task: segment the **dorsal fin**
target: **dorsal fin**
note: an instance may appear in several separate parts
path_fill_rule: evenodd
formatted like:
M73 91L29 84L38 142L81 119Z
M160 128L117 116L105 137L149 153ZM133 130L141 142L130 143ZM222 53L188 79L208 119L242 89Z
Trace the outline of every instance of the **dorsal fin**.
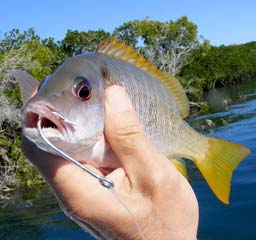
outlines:
M141 69L160 81L168 90L174 98L181 112L183 118L186 118L189 114L189 103L187 97L183 88L180 83L176 78L172 76L167 73L160 70L149 62L143 56L139 56L137 52L130 46L126 46L124 42L119 42L115 39L111 41L104 41L98 48L96 52L113 57L134 65Z
M20 89L21 97L24 105L28 99L33 95L34 95L36 90L37 90L39 85L39 81L27 73L21 70L17 69L16 69L8 72L8 75L13 76L17 81Z

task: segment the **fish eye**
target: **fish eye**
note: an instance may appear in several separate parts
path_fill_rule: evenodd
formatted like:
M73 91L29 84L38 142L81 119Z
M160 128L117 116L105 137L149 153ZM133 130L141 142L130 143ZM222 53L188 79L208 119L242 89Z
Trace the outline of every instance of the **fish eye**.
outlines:
M89 100L92 94L92 90L91 85L89 81L89 80L84 77L80 76L79 76L75 78L73 85L74 92L75 94L80 100L85 101Z

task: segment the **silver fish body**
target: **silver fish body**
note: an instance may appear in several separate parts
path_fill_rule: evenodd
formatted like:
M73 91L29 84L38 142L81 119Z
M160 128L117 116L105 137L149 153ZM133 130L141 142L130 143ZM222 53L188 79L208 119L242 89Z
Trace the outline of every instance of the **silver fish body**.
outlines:
M46 78L34 92L31 86L37 86L30 76L26 76L22 73L16 74L19 80L21 91L25 104L22 110L23 126L23 135L41 149L56 154L40 137L36 128L38 118L42 119L42 130L47 138L57 147L82 163L89 163L97 167L112 169L119 166L119 162L106 140L104 134L104 91L108 86L116 84L124 87L128 93L143 128L150 141L169 159L176 159L183 157L190 159L195 163L217 196L224 202L228 202L232 172L239 162L250 153L248 149L240 145L213 138L206 137L198 133L182 119L188 115L188 101L180 84L176 79L162 72L137 55L129 48L114 41L104 45L97 53L88 53L71 58L62 64L56 72ZM177 161L172 162L178 167Z

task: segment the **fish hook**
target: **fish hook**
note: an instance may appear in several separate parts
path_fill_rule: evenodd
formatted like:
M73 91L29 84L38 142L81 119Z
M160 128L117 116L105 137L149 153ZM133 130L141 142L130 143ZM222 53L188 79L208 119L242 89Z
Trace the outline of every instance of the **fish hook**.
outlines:
M132 220L142 240L145 240L145 238L142 230L138 222L135 217L131 211L122 200L115 191L113 181L107 178L100 176L90 169L83 165L73 158L52 144L44 134L41 127L41 121L42 119L40 115L38 122L37 123L37 129L39 133L39 134L45 142L47 144L60 155L67 160L71 162L89 174L97 179L103 187L110 190L110 191L116 199L126 210L131 217Z
M47 137L44 134L42 130L41 125L42 118L40 116L37 123L37 129L41 137L45 142L48 145L55 151L64 158L69 161L76 165L78 167L85 171L89 174L97 179L104 188L110 189L114 188L114 184L113 181L107 178L101 176L94 172L94 171L83 165L73 158L51 143Z

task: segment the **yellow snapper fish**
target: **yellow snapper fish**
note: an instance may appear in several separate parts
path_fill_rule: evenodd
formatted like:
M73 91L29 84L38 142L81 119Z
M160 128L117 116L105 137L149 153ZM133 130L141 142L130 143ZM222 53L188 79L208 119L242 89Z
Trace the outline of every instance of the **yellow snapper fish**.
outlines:
M70 58L59 67L54 73L47 77L40 83L31 76L20 70L16 70L11 73L18 80L24 105L22 111L23 135L39 148L54 155L58 154L42 140L37 129L37 124L40 118L43 134L57 147L81 163L88 163L103 169L113 169L119 167L120 163L106 141L104 134L104 88L115 84L123 86L128 93L146 134L155 147L174 163L178 170L185 175L185 170L180 158L184 158L192 160L204 177L212 190L222 202L229 203L230 185L232 174L238 163L250 153L249 149L241 145L218 139L201 135L186 123L183 119L189 115L189 102L181 85L177 79L153 66L129 46L122 42L112 41L101 44L95 53L86 53Z

